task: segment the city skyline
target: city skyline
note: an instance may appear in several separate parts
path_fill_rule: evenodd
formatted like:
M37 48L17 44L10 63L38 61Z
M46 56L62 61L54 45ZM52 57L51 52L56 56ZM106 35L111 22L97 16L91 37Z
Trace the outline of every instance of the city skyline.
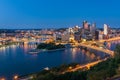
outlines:
M78 25L82 27L82 23L85 19L86 20L92 23L96 23L98 28L103 28L103 25L106 24L110 25L110 27L115 28L119 28L120 24L119 22L120 20L119 12L120 14L119 7L119 0L109 1L110 2L102 0L101 1L91 0L92 1L87 0L83 1L84 0L78 1L80 0L69 0L64 1L64 0L59 1L51 0L53 1L45 0L34 1L32 0L19 0L21 1L14 0L8 1L10 0L1 0L0 3L0 11L1 9L0 18L0 28L3 29L25 29L36 28L34 29L41 28L57 28L72 27L76 25Z
M62 0L0 0L0 64L1 62L0 69L0 80L120 80L120 14L119 7L120 0Z

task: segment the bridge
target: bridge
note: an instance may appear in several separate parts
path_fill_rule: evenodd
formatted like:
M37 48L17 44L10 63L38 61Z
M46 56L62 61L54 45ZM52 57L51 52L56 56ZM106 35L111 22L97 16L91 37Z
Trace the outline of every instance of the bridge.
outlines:
M85 47L99 51L106 53L110 55L112 56L110 57L114 57L114 51L113 51L106 49L94 46L93 46L89 43L90 44L86 43L77 43L76 46L81 46ZM68 70L63 72L62 74L66 73L67 72L72 72L82 69L86 68L89 69L91 69L89 68L99 63L107 60L109 58L105 58L105 59L100 60L89 63L88 63L84 65L79 66L75 68L71 69ZM120 40L120 37L115 37L117 38L113 38L106 40L95 41L96 43L99 42L100 43L105 41L109 42L113 41Z
M110 57L114 57L114 51L108 50L110 49L105 49L101 47L102 48L94 46L93 46L90 44L82 43L78 43L78 46L82 46L85 47L99 51L106 53L110 55L112 56ZM109 42L113 41L120 40L120 37L113 37L115 38L106 39L108 40L104 40L94 41L97 43L102 43L106 41Z
M94 46L82 43L79 43L78 46L81 46L85 47L96 50L102 52L106 53L112 56L113 58L114 54L114 51L113 51L106 49Z
M102 40L99 40L99 42L104 42L105 41L109 42L113 41L120 40L120 37L115 37L113 38L108 39L104 40L106 39Z

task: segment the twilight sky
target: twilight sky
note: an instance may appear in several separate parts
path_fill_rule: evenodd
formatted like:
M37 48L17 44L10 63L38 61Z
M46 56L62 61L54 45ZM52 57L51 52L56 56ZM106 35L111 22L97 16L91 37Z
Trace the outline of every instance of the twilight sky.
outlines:
M84 19L90 22L91 23L96 22L98 28L99 27L103 27L104 22L112 27L120 27L120 0L0 0L0 29L7 28L11 29L22 28L54 28L67 27L71 27L77 25L81 26Z

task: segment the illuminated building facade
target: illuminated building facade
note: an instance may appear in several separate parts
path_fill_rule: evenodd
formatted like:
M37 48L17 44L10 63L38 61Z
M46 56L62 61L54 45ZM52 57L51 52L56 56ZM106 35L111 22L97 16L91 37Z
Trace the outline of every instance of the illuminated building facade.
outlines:
M105 36L108 35L108 27L105 23L104 25L104 34Z

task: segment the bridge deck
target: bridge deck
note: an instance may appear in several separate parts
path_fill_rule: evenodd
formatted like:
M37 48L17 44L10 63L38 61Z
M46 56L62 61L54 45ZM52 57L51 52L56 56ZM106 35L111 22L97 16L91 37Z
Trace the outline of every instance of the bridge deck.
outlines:
M106 49L93 46L84 44L83 43L79 43L79 46L81 46L93 49L99 51L106 53L112 56L114 56L114 51L113 51Z

